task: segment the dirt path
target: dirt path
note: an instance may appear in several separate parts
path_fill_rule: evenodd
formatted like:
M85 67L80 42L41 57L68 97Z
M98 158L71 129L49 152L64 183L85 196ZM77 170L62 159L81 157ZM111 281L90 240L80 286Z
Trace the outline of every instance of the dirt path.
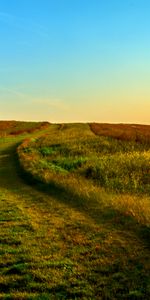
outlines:
M65 204L60 202L53 197L43 192L36 189L36 186L29 185L19 176L16 161L16 148L19 141L6 139L1 143L0 152L0 299L29 299L67 299L61 296L60 290L67 295L66 287L66 274L72 267L72 263L68 257L68 251L72 251L72 246L70 242L73 234L76 239L78 228L82 231L82 227L88 222L82 214L76 210L72 209ZM85 240L84 233L79 234L79 243ZM59 287L61 283L63 287ZM51 293L53 296L49 298Z
M6 296L10 296L10 299L28 299L28 295L35 297L38 292L40 283L33 283L32 287L31 273L30 272L33 267L38 272L41 257L47 255L46 247L48 242L46 240L47 233L51 226L49 221L52 215L55 215L56 219L60 209L62 209L57 202L49 196L37 190L23 181L18 174L16 165L15 150L17 145L17 141L9 141L5 140L1 146L0 151L0 299L5 299ZM56 234L57 228L53 231L52 236ZM51 256L51 251L49 251L49 255ZM45 265L47 260L46 258Z

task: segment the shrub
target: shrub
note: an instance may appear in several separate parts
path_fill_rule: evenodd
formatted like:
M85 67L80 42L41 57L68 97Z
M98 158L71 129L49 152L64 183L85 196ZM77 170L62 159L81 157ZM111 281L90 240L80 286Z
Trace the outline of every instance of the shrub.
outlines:
M44 156L50 155L56 152L55 151L52 147L51 147L43 147L39 149L40 153Z

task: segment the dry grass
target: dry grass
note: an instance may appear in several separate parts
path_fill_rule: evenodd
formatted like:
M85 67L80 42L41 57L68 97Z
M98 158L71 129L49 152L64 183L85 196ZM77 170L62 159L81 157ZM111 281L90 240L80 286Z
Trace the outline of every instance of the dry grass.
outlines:
M0 137L1 137L5 136L10 135L14 136L27 133L32 133L38 130L41 130L46 128L50 125L49 124L48 122L31 122L13 121L0 121Z
M91 130L97 135L102 136L107 136L121 140L128 141L134 141L142 143L149 143L150 145L150 125L146 125L130 124L116 124L98 123L91 123L90 126Z

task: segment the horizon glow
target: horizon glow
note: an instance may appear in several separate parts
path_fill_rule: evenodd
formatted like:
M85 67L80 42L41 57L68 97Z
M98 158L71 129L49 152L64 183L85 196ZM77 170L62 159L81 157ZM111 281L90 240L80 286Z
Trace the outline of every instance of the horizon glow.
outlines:
M49 0L6 0L0 3L0 37L1 41L0 54L0 120L20 120L47 121L55 123L68 122L93 122L150 124L150 39L149 35L150 27L150 2L146 0L128 0L124 1L114 0L71 0L59 0L55 1Z

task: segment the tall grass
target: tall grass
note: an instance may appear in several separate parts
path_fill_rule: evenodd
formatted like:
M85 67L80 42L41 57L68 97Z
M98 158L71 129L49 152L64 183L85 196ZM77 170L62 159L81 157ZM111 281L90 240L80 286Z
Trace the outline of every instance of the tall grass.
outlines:
M28 140L19 146L18 151L20 162L24 170L37 180L48 184L52 184L56 187L68 191L74 195L78 195L82 199L86 199L89 203L93 199L99 200L99 196L104 187L103 193L110 192L108 193L118 194L117 198L114 196L110 197L106 204L115 206L118 200L120 209L125 213L125 205L126 201L120 201L119 199L131 199L137 199L133 208L128 203L126 213L133 215L133 209L137 220L140 220L139 203L141 196L147 199L150 193L150 150L145 145L132 141L119 141L106 136L99 137L94 135L90 130L88 125L80 124L63 125L63 129L56 125L52 125L49 134L32 141ZM149 209L148 201L143 207L147 217L141 217L143 221L148 219L147 212Z
M115 138L119 140L126 141L133 141L150 145L150 125L129 124L120 124L94 123L90 123L90 127L93 132L97 135L102 136L107 136Z
M92 134L86 125L82 129L81 125L72 126L66 125L65 131L54 129L56 127L53 127L50 135L31 142L25 142L19 147L18 152L22 163L28 162L30 166L30 171L38 176L45 178L55 174L56 180L57 182L57 176L67 176L68 178L72 176L80 177L84 177L88 180L93 180L94 184L98 185L107 189L120 192L141 193L150 193L150 150L143 144L132 141L119 141L106 136L107 137L97 137Z

